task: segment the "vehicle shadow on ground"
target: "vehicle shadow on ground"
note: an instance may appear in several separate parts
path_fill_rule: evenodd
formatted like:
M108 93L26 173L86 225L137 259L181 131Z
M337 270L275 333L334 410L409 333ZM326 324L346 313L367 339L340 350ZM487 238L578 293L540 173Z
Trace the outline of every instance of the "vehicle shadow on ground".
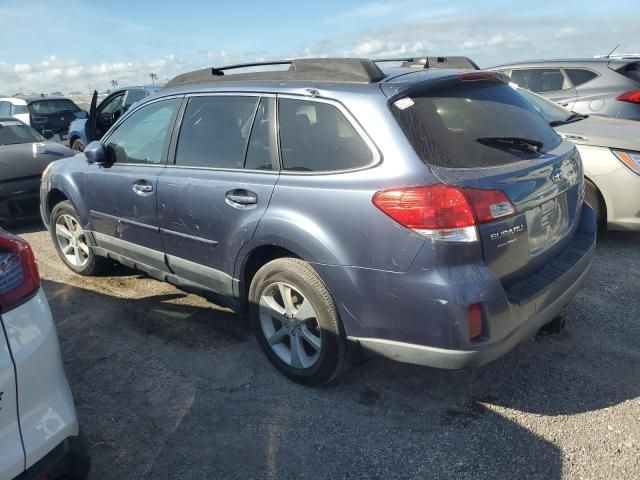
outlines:
M246 324L232 313L181 293L132 300L119 298L47 280L42 281L57 320L66 368L77 402L81 422L91 441L94 459L93 478L345 478L562 478L564 456L554 441L555 432L534 433L536 420L530 414L548 417L586 413L609 407L640 396L640 357L636 339L640 336L635 287L640 280L639 235L614 233L602 240L587 285L567 308L568 330L558 336L540 337L526 343L502 359L479 369L466 371L441 371L375 359L346 373L333 385L318 389L299 387L278 374L263 357ZM628 256L629 262L611 261Z

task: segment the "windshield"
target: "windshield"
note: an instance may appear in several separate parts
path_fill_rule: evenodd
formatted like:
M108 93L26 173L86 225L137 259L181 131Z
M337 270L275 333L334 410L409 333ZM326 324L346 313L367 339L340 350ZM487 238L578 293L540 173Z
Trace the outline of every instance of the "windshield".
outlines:
M43 137L30 127L18 121L13 121L9 120L7 121L0 121L0 145L5 145L27 143L40 142L45 141Z
M572 114L572 112L557 104L541 97L525 89L517 87L517 90L531 105L534 109L540 113L548 123L557 122L566 122Z
M458 168L491 167L533 158L558 146L562 140L528 102L507 85L501 82L470 82L467 84L428 89L411 97L406 97L393 103L392 110L415 150L424 162L437 167Z
M78 106L70 100L66 99L56 99L54 100L46 100L36 101L29 104L29 108L34 115L40 115L55 114L64 111L80 111Z

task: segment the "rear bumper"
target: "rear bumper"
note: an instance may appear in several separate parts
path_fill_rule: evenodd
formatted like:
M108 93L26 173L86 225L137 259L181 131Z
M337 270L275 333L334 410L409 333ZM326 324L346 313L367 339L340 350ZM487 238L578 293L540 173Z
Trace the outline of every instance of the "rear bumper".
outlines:
M584 283L595 251L596 227L593 210L585 205L582 210L580 223L574 235L565 248L536 273L507 289L486 265L462 258L447 261L447 265L430 267L427 258L437 258L438 254L418 260L415 267L404 273L374 271L363 269L346 269L347 276L337 277L340 267L315 266L334 296L349 339L360 344L366 351L398 361L441 368L454 369L483 365L504 355L520 343L531 337L544 325L556 317ZM476 302L482 305L483 338L473 341L469 340L468 325L468 307Z
M535 314L510 333L506 338L469 350L452 350L400 342L370 338L360 338L350 337L350 340L360 343L364 350L370 353L401 362L446 369L459 369L484 365L503 356L521 343L534 336L539 329L559 315L564 307L582 286L587 276L589 261L572 285L543 310Z
M86 438L81 432L78 436L68 437L52 450L48 454L18 477L14 480L33 480L45 478L52 480L62 479L77 480L84 480L88 478L90 467L90 458Z

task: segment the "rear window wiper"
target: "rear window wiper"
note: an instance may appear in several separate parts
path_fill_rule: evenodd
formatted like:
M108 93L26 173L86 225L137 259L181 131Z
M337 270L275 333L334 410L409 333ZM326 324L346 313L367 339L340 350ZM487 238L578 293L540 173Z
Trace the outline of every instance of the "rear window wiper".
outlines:
M549 122L550 127L554 127L570 123L588 118L588 115L581 114L577 113L574 113L570 115L570 116L563 120L558 120Z
M475 139L481 144L494 147L501 147L511 149L529 150L537 153L543 148L543 142L523 137L479 137Z

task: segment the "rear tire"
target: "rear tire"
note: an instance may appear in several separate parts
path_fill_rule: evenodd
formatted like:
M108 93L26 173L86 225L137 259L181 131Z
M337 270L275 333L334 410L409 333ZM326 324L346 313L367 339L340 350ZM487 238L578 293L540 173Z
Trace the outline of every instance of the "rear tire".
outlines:
M585 201L593 210L596 218L596 222L599 230L604 230L606 227L606 222L605 213L600 194L596 186L589 180L585 180Z
M91 249L86 233L82 229L78 215L69 200L58 203L53 209L50 218L50 231L54 246L58 254L67 267L76 273L85 276L95 275L103 271L108 264L106 259L95 255Z
M279 371L297 383L313 386L328 383L345 371L348 364L347 346L344 330L335 304L323 281L308 263L295 258L280 258L266 264L254 275L249 292L249 312L257 340L268 359Z

